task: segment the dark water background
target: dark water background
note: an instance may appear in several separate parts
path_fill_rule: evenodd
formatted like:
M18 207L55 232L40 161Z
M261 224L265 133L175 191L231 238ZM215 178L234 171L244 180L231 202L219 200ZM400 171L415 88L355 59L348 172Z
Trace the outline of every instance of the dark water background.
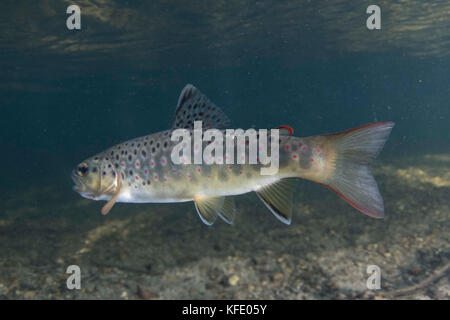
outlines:
M395 121L396 126L382 156L403 152L425 153L436 150L449 150L450 78L448 1L412 1L394 5L382 1L382 30L368 31L365 25L367 1L350 5L344 1L195 1L190 4L178 1L84 1L79 3L82 9L82 31L68 31L65 26L65 9L69 3L65 1L5 1L1 15L0 61L1 145L2 189L18 188L51 177L66 177L77 162L115 143L169 127L179 92L186 83L193 83L227 112L235 127L255 127L269 128L283 124L290 124L298 137L342 130L373 121Z

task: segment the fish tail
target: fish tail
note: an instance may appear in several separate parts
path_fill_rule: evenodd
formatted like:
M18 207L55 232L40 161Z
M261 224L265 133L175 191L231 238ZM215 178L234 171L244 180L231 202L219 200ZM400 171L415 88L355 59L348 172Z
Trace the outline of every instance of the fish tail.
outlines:
M371 172L369 165L376 157L383 147L394 125L394 122L379 122L365 125L338 133L325 135L329 140L331 146L334 151L333 156L329 158L330 174L322 184L333 191L355 208L369 216L376 218L382 218L384 215L384 204L376 182Z

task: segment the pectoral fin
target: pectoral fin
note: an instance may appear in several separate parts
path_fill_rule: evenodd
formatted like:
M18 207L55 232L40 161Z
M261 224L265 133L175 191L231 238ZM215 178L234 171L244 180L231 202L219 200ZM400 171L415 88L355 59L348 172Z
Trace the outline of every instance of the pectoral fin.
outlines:
M194 199L196 209L201 219L206 225L210 226L214 223L217 218L218 213L221 211L224 205L224 197L208 196L196 196Z
M115 193L109 201L105 204L101 210L101 213L104 215L108 214L110 210L111 210L118 198L120 194L122 184L121 182L120 175L116 173L116 184L117 189Z
M104 215L108 214L110 210L111 210L118 198L120 193L120 191L119 189L110 200L105 204L101 210L101 213Z
M296 181L292 179L282 179L273 183L262 187L255 191L259 197L270 210L278 219L284 223L289 225L291 223L292 211L292 206L293 192L296 185Z

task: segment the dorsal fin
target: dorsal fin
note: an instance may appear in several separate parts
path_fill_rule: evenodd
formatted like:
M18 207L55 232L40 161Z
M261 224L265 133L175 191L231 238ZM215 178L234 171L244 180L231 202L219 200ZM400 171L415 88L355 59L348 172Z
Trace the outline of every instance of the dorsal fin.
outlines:
M176 109L174 122L172 127L173 129L177 128L194 129L194 121L203 121L203 127L207 129L210 128L223 128L230 125L230 121L226 114L212 102L207 97L191 84L187 84L183 89L180 95Z

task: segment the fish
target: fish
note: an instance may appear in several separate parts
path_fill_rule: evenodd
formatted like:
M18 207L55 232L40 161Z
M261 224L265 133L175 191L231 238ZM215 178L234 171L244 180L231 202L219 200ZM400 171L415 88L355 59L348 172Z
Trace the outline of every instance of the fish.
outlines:
M190 137L194 136L195 124L199 122L207 128L226 134L225 130L232 123L227 115L199 90L189 83L181 91L175 111L175 117L171 129L147 135L118 144L79 163L72 172L73 189L85 198L107 202L101 209L102 214L107 214L116 203L168 203L193 201L197 212L203 223L210 226L219 218L229 224L233 224L237 210L233 197L254 191L275 217L285 224L291 224L295 190L299 178L313 181L330 189L357 210L373 218L384 218L384 204L376 182L371 172L370 165L382 149L394 126L394 122L379 122L367 124L341 132L307 137L294 137L291 126L283 125L277 128L277 134L268 138L267 147L276 146L278 165L276 174L261 174L261 169L268 166L259 159L255 163L245 162L219 161L194 163L173 161L173 151L181 142L171 137L176 130L185 130ZM199 146L195 139L188 144L194 152ZM248 142L245 142L245 157L250 158ZM200 145L204 148L214 142L201 140ZM233 150L237 150L237 140L233 140Z

